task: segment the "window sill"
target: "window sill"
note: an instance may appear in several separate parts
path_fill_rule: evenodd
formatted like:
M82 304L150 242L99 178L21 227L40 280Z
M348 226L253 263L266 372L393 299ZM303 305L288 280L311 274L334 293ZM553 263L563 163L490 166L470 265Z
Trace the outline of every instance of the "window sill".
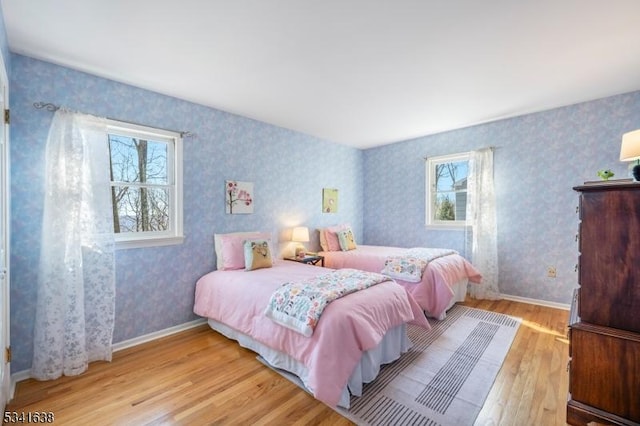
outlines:
M427 230L450 231L465 231L473 229L470 225L463 224L429 224L425 226Z
M137 239L133 240L116 240L115 245L116 250L138 248L143 248L165 246L182 244L184 241L184 236L178 236L174 237L164 237L142 238Z

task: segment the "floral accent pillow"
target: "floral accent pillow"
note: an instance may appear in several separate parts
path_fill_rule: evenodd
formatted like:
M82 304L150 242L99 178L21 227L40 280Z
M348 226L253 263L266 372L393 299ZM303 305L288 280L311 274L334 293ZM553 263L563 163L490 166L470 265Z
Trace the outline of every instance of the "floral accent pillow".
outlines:
M417 257L401 256L394 256L386 259L384 268L381 273L392 278L410 282L421 282L423 272L428 263L428 262Z
M356 245L355 240L353 233L351 229L346 229L337 233L339 241L340 247L343 251L347 251L351 250L356 249Z

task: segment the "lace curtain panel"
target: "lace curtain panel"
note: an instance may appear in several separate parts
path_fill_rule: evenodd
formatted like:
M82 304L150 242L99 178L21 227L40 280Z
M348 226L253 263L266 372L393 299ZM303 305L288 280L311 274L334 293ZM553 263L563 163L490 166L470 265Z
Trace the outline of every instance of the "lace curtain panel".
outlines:
M472 152L469 163L469 170L467 186L467 221L471 224L472 232L471 244L472 248L472 264L483 274L482 282L478 285L469 285L469 293L471 297L478 299L486 299L495 300L501 298L498 283L497 223L496 212L496 203L493 173L493 148L488 148Z
M109 168L109 152L105 119L60 109L56 112L50 128L46 148L46 180L34 339L34 347L31 376L40 380L56 379L62 375L76 375L86 371L89 361L110 360L115 311L115 259Z

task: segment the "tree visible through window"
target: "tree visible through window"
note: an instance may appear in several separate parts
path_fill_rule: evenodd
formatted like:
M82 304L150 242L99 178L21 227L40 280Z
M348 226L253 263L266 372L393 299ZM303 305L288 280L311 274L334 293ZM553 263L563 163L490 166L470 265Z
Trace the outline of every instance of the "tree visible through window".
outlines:
M467 184L468 170L468 154L454 155L430 158L427 163L427 225L459 225L465 223L466 217Z
M176 163L176 158L180 158L179 140L177 135L155 134L135 128L115 127L109 130L108 138L110 153L110 170L113 217L116 236L121 241L130 241L141 238L149 240L151 238L181 237L181 204L179 194L179 168Z
M169 227L169 197L167 173L167 144L124 136L109 134L109 140L111 159L112 197L114 213L114 232L166 231Z

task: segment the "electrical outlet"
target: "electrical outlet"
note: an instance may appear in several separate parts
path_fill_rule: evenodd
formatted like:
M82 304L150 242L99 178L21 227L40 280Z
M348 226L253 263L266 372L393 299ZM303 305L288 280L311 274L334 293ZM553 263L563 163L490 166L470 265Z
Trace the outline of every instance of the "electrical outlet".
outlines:
M549 266L547 269L547 276L551 278L556 278L556 267L554 266Z

